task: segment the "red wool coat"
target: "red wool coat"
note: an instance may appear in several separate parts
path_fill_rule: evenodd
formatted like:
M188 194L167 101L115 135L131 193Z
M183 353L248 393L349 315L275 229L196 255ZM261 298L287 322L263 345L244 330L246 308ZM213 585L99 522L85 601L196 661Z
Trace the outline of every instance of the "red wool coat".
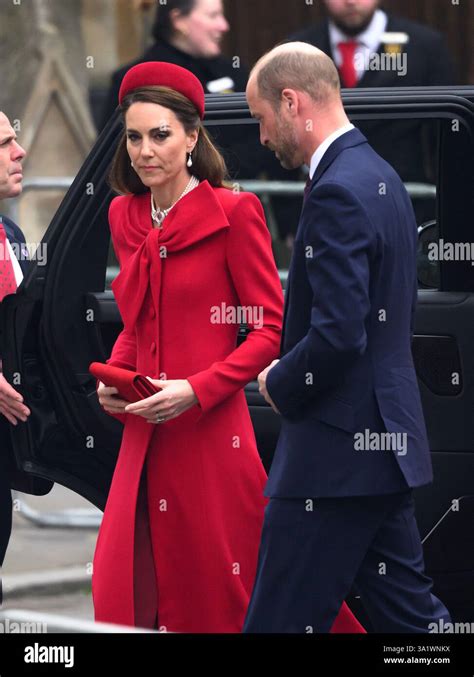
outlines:
M162 229L153 228L150 213L150 194L114 198L109 214L112 237L121 270L112 287L125 326L114 347L109 363L138 371L157 379L188 379L200 402L177 418L156 426L133 414L117 416L125 423L122 443L95 549L92 586L96 620L132 625L138 622L133 588L141 574L141 540L136 539L135 523L142 470L146 484L150 542L157 590L155 603L160 627L174 632L239 632L242 627L255 575L263 513L267 500L263 496L266 475L259 457L243 387L279 355L283 303L282 290L261 205L255 195L216 188L205 181L179 201L166 218ZM254 317L264 321L251 331L246 341L236 349L238 323L216 322L216 308L255 307ZM357 629L355 620L344 607L339 631Z

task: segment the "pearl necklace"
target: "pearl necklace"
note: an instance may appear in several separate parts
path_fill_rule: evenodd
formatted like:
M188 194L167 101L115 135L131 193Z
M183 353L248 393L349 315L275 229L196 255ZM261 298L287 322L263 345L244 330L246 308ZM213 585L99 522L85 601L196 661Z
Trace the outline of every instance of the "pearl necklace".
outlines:
M190 179L186 187L182 193L178 198L169 208L165 209L156 208L154 202L153 195L151 192L151 215L152 219L157 225L161 230L163 222L165 218L171 210L179 201L185 195L195 188L200 183L198 178L193 175Z

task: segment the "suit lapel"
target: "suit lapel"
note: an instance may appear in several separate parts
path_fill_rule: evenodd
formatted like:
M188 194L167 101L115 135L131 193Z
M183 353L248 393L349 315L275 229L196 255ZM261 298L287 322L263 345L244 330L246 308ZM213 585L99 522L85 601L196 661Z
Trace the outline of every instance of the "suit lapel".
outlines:
M369 68L364 71L361 79L358 82L356 88L362 88L382 86L386 85L387 76L387 72L380 69L376 70L371 70ZM380 56L384 53L384 45L385 44L381 43L376 53ZM369 60L369 67L371 62Z
M400 78L397 75L395 71L389 71L380 69L376 70L367 69L357 84L358 88L386 87L391 85L390 81L391 79L398 87ZM392 17L388 14L388 20L385 32L395 32L398 30L398 26L394 22ZM385 52L385 47L386 43L381 42L377 50L376 54L381 57Z
M290 268L288 273L286 285L285 290L285 296L284 311L282 325L282 331L280 343L280 353L283 353L284 342L285 336L286 320L288 311L289 299L290 295L291 277L291 269L292 265L290 263Z
M332 52L329 34L329 22L327 18L321 23L320 31L316 38L317 42L317 46L334 60L334 56Z
M310 185L310 192L325 171L335 159L344 149L368 142L366 138L356 127L335 140L324 154L317 168ZM290 298L292 271L294 265L295 259L293 255L291 260L285 292L285 299L283 319L282 332L280 346L281 352L283 352L286 322Z
M28 253L24 239L17 237L14 229L13 222L5 217L1 217L5 230L6 235L13 249L15 256L20 248L21 256L17 258L19 264L23 274L25 277L29 268L30 262L28 258ZM21 232L17 225L15 226L20 234Z
M311 191L322 175L339 154L345 149L359 145L363 143L367 143L366 137L356 128L355 128L336 139L329 147L324 154L318 166L311 182Z
M22 258L19 260L19 264L22 271L24 278L27 274L30 266L31 261L24 259L26 258Z

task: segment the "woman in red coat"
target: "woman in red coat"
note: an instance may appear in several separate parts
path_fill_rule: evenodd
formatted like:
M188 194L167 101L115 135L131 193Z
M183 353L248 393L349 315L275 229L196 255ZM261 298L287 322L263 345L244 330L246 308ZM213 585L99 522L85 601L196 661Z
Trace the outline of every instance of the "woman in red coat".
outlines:
M111 285L125 326L107 363L146 374L163 391L133 405L119 399L116 390L100 384L98 390L101 406L124 423L123 439L95 551L92 587L96 620L180 632L241 632L255 574L265 500L262 493L267 478L258 453L243 387L279 354L283 298L261 202L252 194L235 192L224 187L225 164L203 128L204 92L197 78L178 66L155 62L137 65L125 75L119 96L127 129L115 156L111 174L113 188L123 194L112 201L109 216L113 243L122 270ZM345 605L332 631L361 631L360 626ZM236 348L237 330L242 319L252 328L246 341Z

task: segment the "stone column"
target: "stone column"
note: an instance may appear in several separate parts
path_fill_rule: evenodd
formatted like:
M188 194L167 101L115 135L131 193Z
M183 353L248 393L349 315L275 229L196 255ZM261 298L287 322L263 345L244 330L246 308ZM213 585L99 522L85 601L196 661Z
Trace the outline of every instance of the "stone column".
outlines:
M84 50L81 26L82 0L2 0L2 20L0 24L0 43L2 47L2 62L0 70L0 107L9 117L28 156L24 163L26 181L35 177L48 177L75 176L91 147L96 135L88 107L88 83L91 69ZM52 190L45 192L25 191L19 202L19 209L15 210L19 222L29 242L39 242L63 196L65 191ZM11 201L5 201L0 207L0 211L8 212Z

